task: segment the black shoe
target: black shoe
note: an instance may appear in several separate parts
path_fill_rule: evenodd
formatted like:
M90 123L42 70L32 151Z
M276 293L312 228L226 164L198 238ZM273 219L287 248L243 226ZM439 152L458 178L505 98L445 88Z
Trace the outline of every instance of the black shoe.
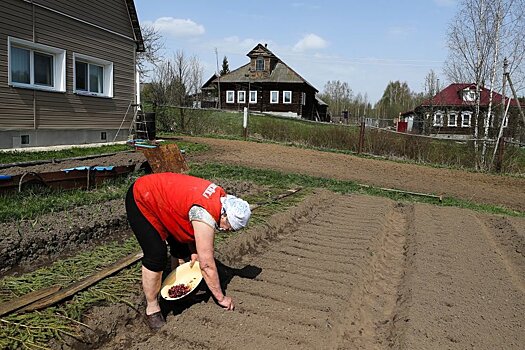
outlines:
M150 328L150 329L155 330L157 330L163 327L166 323L165 319L160 310L157 312L150 315L145 315L145 318L146 322Z

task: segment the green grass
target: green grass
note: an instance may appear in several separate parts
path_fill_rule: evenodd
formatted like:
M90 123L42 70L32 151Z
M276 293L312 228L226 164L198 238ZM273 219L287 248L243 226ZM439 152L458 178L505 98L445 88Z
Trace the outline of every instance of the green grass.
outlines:
M88 191L79 189L71 190L52 190L16 192L0 195L0 223L3 222L27 219L33 219L40 215L65 210L79 206L88 205L105 202L110 200L123 198L132 181L138 176L134 175L131 177L121 178L109 181L95 189Z
M391 159L404 160L421 164L464 169L476 169L476 164L475 160L480 158L480 154L476 154L473 142L457 142L453 140L424 138L409 134L399 134L377 129L366 128L363 152ZM318 123L292 118L256 114L250 113L249 117L248 130L250 139L264 140L298 145L310 148L318 148L351 152L358 152L359 129L357 126L336 124ZM162 109L159 113L159 122L157 126L159 132L181 133L211 137L224 137L241 140L243 133L242 123L244 118L241 112L195 109L169 107ZM502 173L522 176L525 172L525 150L515 146L507 145L502 168Z
M191 164L190 168L193 175L206 178L220 178L250 181L259 184L269 186L277 186L281 188L292 188L296 187L317 188L325 188L340 193L359 193L389 198L396 201L405 201L417 203L427 203L442 206L447 206L464 208L486 213L507 215L521 217L525 217L525 212L521 212L498 206L486 204L481 204L450 197L446 197L440 202L434 198L424 197L415 195L386 191L373 187L365 187L359 186L356 182L330 179L298 174L287 174L271 170L252 169L244 167L210 163L204 164Z
M7 152L0 152L0 164L7 164L21 162L26 162L42 160L54 160L88 156L95 155L120 152L133 150L133 148L124 144L120 145L104 145L96 147L86 147L88 148L73 147L65 150L49 151L23 152L25 151ZM191 142L175 141L177 142L167 141L160 144L176 143L180 149L184 149L187 153L196 153L204 151L208 149L208 146Z
M104 145L97 147L90 147L86 148L74 147L68 149L52 151L43 151L27 152L23 151L9 152L0 152L0 164L5 164L19 162L26 162L40 160L62 159L69 158L86 156L99 154L119 152L132 149L127 145Z
M21 314L15 313L0 318L0 349L18 349L22 348L35 349L47 348L48 341L52 338L60 340L65 335L77 337L81 328L80 320L83 312L93 306L106 302L123 302L133 306L127 300L137 292L137 288L140 284L140 267L138 263L111 277L105 279L86 290L75 295L70 301L38 311L30 312ZM88 252L84 252L72 258L58 261L52 265L21 276L3 278L0 282L0 302L11 300L30 292L56 284L65 287L86 277L98 270L113 263L119 259L138 250L139 246L135 239L129 239L123 243L117 242L98 247Z

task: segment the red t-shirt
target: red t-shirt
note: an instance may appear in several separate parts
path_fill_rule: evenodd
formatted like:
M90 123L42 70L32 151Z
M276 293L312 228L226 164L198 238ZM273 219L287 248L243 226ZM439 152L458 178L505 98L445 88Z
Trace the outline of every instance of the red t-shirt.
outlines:
M218 223L220 219L222 205L220 201L221 197L226 196L226 192L220 187L207 180L187 175L175 173L160 173L143 176L136 180L133 190L134 199L141 212L159 233L164 241L171 234L178 242L187 243L195 241L193 228L189 219L189 211L192 206L197 205L205 209Z

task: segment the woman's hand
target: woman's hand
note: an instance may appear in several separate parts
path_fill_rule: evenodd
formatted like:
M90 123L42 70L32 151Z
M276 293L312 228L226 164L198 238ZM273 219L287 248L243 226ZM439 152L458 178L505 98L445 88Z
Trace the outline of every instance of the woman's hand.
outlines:
M224 308L229 311L233 311L235 306L234 305L232 298L227 296L224 296L222 300L218 301L220 300L217 301L221 307L222 306Z

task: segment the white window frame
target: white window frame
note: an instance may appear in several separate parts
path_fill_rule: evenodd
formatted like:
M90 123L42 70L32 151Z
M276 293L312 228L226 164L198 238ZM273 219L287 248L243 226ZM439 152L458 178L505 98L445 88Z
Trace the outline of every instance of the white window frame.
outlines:
M226 103L235 103L235 91L231 90L227 90L226 93Z
M443 125L444 114L442 111L438 111L434 113L433 120L433 126L438 126L442 127ZM439 115L439 119L438 117Z
M283 104L291 104L292 102L292 91L283 91ZM285 101L287 100L286 97L286 96L289 95L289 101Z
M306 93L304 92L302 92L301 99L301 103L302 105L306 105Z
M265 69L265 61L263 57L257 57L256 60L255 64L256 66L256 71L264 71ZM259 67L258 62L262 62L262 70L261 67Z
M252 104L258 103L257 102L257 90L250 90L249 93L249 103Z
M452 127L456 127L457 125L458 113L456 111L452 111L448 113L448 117L447 126ZM453 123L451 123L451 116L454 116Z
M503 123L503 128L509 127L508 126L509 114L507 114L504 116Z
M113 98L113 63L109 61L82 54L77 53L73 53L73 90L75 94L100 97ZM89 91L89 71L88 74L88 81L86 82L88 85L87 91L83 90L77 90L76 85L76 64L77 60L83 63L90 64L100 66L103 68L103 93L93 92Z
M237 100L239 104L242 103L242 104L246 103L246 91L242 90L238 90L240 91L237 91Z
M25 40L13 37L8 37L8 85L15 87L49 91L62 92L66 92L66 50L46 45L35 43ZM12 58L11 49L13 46L30 51L30 84L12 81L12 72L11 68L12 62ZM34 52L36 52L48 55L53 56L53 85L51 86L39 85L34 83Z
M278 104L279 102L279 91L278 91L272 90L274 91L270 91L270 103L273 104ZM274 94L276 98L274 100Z
M465 111L467 112L462 112L461 115L462 119L461 123L461 127L470 127L471 125L472 112L471 112ZM465 120L468 120L468 123L465 123Z

